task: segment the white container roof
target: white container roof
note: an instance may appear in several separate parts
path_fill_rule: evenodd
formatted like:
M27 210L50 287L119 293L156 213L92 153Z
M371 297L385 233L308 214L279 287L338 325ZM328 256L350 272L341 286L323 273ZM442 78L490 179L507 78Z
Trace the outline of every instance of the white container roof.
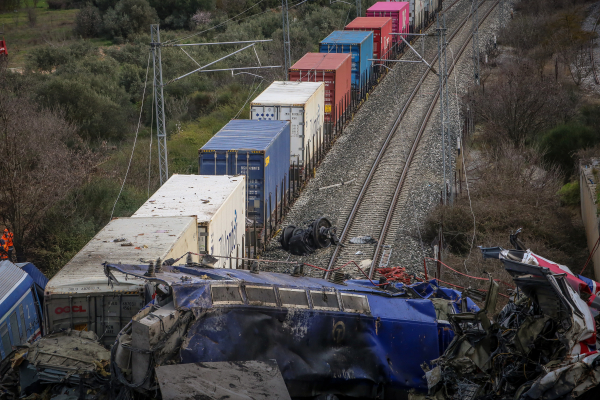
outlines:
M150 199L135 212L132 217L183 216L195 216L199 224L211 221L215 214L239 185L245 185L243 176L215 175L173 175L167 182L152 195Z
M321 82L275 81L259 95L253 100L251 104L271 105L283 105L306 104L319 88L325 84Z
M111 263L136 264L143 264L156 258L165 256L191 226L196 230L196 221L194 217L169 217L167 218L120 218L112 220L93 238L49 281L46 287L46 292L82 292L105 291L109 290L102 263L106 261ZM119 279L120 285L114 285L114 291L126 290L127 285L144 285L144 280L128 278L129 280ZM125 243L131 243L131 246L121 246ZM125 241L114 241L117 239L125 239Z

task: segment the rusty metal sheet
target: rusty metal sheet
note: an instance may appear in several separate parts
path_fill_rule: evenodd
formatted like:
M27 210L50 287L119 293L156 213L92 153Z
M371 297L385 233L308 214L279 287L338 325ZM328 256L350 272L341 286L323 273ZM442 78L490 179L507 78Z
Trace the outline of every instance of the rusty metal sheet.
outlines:
M196 363L160 366L156 368L156 375L159 382L163 400L174 400L197 399L207 400L228 398L232 400L239 399L251 399L255 400L278 399L282 400L291 399L276 361L269 360L267 361L225 362L218 362Z

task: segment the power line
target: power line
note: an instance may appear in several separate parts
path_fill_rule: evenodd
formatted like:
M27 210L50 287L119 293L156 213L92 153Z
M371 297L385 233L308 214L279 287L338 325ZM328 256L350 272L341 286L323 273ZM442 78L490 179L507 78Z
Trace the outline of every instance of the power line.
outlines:
M125 176L122 183L119 193L112 208L110 220L112 220L114 213L115 208L118 201L122 193L129 172L133 157L136 145L142 118L143 108L144 101L148 78L149 66L150 61L151 57L151 53L149 53L147 64L147 67L143 92L138 122L134 140L132 150L129 161Z

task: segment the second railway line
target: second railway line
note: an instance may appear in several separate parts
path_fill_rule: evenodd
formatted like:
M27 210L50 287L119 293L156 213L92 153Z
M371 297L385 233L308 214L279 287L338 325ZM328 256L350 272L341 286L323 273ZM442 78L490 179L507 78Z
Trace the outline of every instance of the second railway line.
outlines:
M427 67L422 64L402 64L394 68L373 92L349 126L347 132L340 138L290 212L282 225L293 224L300 225L320 216L327 216L337 227L340 234L355 207L355 217L347 227L343 240L347 246L337 256L331 266L339 266L350 260L372 259L375 248L371 245L352 245L347 243L351 237L367 235L380 239L382 229L388 216L394 193L410 149L437 92L438 77L430 73L425 75ZM469 17L471 1L461 0L447 5L444 11L447 21L449 46L456 55L463 44L470 43L471 25ZM437 36L425 36L416 41L413 46L420 52L424 49L424 57L430 64L437 54ZM328 248L301 259L327 269L335 248ZM291 257L279 249L276 240L272 240L264 257L281 259ZM376 164L362 201L356 201L371 170L365 166L372 166L379 155L380 161ZM480 9L480 25L485 22L484 14L489 15L496 2L482 2ZM392 217L388 222L388 232L394 232L398 225ZM417 60L415 56L407 51L403 59ZM387 151L382 151L385 141L391 137ZM435 24L425 32L435 34ZM419 81L424 82L421 88L413 92ZM341 182L351 182L351 184L329 187ZM394 241L394 234L390 234L386 243ZM399 111L406 108L402 116L398 121ZM452 64L449 56L448 65Z

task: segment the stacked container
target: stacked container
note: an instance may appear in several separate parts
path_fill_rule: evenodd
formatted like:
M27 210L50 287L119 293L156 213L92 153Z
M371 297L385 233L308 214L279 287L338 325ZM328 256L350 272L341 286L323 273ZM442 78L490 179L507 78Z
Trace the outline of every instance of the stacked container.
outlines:
M112 344L118 333L142 307L150 301L154 292L152 285L147 285L144 280L124 276L114 272L119 284L109 285L102 263L107 262L140 265L159 258L163 261L197 251L198 241L196 229L196 218L187 216L167 218L121 218L112 220L71 259L46 285L44 297L45 333L68 328L95 332L105 345Z
M323 132L325 91L324 83L318 82L289 82L275 81L251 103L250 120L271 120L290 121L290 164L303 168L309 160L315 158L315 152L323 146Z
M373 32L373 38L374 42L373 47L373 58L376 60L388 59L390 55L389 52L391 50L392 42L392 18L388 17L358 17L345 27L345 30L350 31L369 31Z
M246 176L247 188L247 214L249 219L261 225L269 221L269 215L274 213L275 208L281 201L282 196L278 195L278 191L284 191L290 167L290 122L283 121L232 120L211 138L199 151L199 174L204 175L227 175L240 174Z
M377 2L367 10L366 15L368 17L387 17L392 18L392 33L407 34L412 31L410 27L410 4L407 2ZM392 35L394 44L402 41L398 35ZM408 36L404 36L405 40Z
M324 121L327 123L335 123L345 111L350 102L351 88L351 54L337 53L330 54L324 53L307 53L289 69L289 77L290 81L318 82L324 82L325 86L324 91Z
M350 53L352 58L352 78L351 82L354 90L362 90L363 86L366 86L371 74L371 59L373 55L373 32L351 31L334 31L320 43L320 53Z
M201 254L209 254L218 258L214 268L235 268L240 264L236 259L244 256L244 243L246 208L246 185L245 176L214 176L182 175L174 174L153 194L151 198L132 215L132 218L171 217L190 216L196 219L198 240L193 252ZM237 257L235 260L222 257Z

